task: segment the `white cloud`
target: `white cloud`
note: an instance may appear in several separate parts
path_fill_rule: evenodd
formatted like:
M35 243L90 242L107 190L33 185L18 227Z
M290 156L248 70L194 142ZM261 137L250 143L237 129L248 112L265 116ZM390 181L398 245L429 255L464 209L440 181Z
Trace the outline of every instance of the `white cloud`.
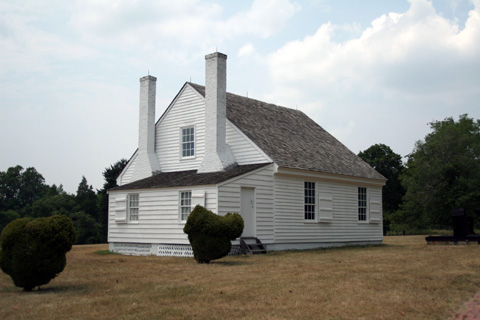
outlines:
M67 64L77 60L87 61L97 57L97 52L93 49L87 46L76 43L59 35L59 34L41 29L38 25L47 22L49 18L62 13L67 8L63 7L59 7L55 10L49 11L47 8L23 3L9 6L2 6L4 10L0 24L0 65L0 74L7 75L11 77L22 77L33 74L37 72L44 74L52 73L53 69L58 69Z
M460 32L456 25L436 14L431 4L424 0L415 0L407 13L401 14L391 13L374 20L371 27L365 30L359 38L342 43L337 43L331 40L336 27L329 23L321 26L313 36L309 36L300 41L290 42L271 56L271 72L280 87L284 83L315 80L316 85L346 84L363 82L364 85L368 84L377 91L378 86L397 91L419 94L419 88L423 93L438 89L446 80L443 74L445 67L454 64L451 68L463 68L463 58L470 58L478 68L478 59L472 59L479 51L478 43L480 27L479 11L471 11L465 29Z
M290 3L289 0L254 0L251 7L248 11L242 11L226 21L225 25L227 32L232 35L249 34L255 35L263 38L267 38L276 33L283 28L284 24L301 8L299 4L295 3Z
M470 12L465 26L461 31L457 24L437 14L431 3L425 0L412 0L410 8L406 13L391 13L378 18L358 37L345 42L333 41L337 26L330 23L324 24L312 35L296 41L289 42L269 57L269 65L274 88L271 95L279 103L307 108L307 112L320 123L327 123L331 131L340 131L342 126L368 131L373 136L380 127L372 128L363 127L360 122L369 123L372 117L378 118L378 123L387 122L401 115L407 121L407 113L415 114L422 119L422 127L427 122L421 117L436 117L456 116L462 112L462 104L471 109L472 98L480 96L478 84L480 80L480 12L479 0L475 1L475 9ZM324 107L312 110L312 102L316 102ZM349 136L352 145L360 138Z
M248 43L240 48L238 54L239 57L247 56L252 55L255 51L255 50L254 46L250 43Z
M195 0L165 1L139 1L129 2L125 1L115 2L103 2L91 0L77 2L76 8L72 18L72 24L86 39L98 42L114 43L124 48L128 48L134 46L140 49L147 49L154 44L158 39L173 40L186 43L207 32L210 21L217 20L221 13L221 8L218 4L206 3L201 3Z
M76 8L72 18L72 25L82 34L85 39L99 43L108 43L117 45L123 49L134 48L138 49L149 50L153 47L164 47L165 40L169 42L169 48L174 43L188 48L192 47L196 48L221 44L224 40L246 35L266 38L278 32L300 7L298 4L292 3L288 0L274 1L255 0L247 10L241 11L230 17L225 17L223 7L218 4L195 0L167 1L151 1L143 0L132 2L101 2L93 0L83 0L77 2Z

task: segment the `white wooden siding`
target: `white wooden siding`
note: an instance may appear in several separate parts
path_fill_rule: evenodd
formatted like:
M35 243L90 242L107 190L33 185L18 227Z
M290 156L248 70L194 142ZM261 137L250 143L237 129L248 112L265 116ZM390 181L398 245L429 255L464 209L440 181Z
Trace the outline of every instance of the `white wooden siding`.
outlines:
M161 172L167 172L189 170L197 169L202 161L204 153L205 122L204 115L205 103L203 98L195 91L187 85L182 92L178 95L177 99L173 102L168 111L156 126L156 151L160 164ZM181 133L180 129L189 126L194 126L195 130L195 157L182 160L180 147Z
M117 223L115 220L117 210L116 205L123 202L116 199L125 199L129 193L123 192L110 192L109 197L109 226L108 241L116 243L126 242L141 243L187 244L189 244L187 237L183 232L184 223L179 221L179 192L190 190L194 193L200 194L205 191L205 198L206 208L213 211L217 201L217 194L216 187L208 186L210 187L178 188L173 188L157 190L145 190L135 191L139 196L139 217L138 222Z
M255 164L257 163L274 162L260 149L244 134L234 125L229 121L227 121L226 130L226 142L230 147L234 156L236 162L240 165Z
M304 217L304 179L276 175L275 180L275 243L321 243L360 241L381 241L383 237L382 223L373 223L365 222L358 222L358 185L353 184L339 183L312 179L308 181L316 182L317 202L316 214L319 215L318 202L319 195L331 195L332 201L327 205L332 207L332 220L324 224L321 219L317 222L305 222ZM367 187L367 197L381 197L381 188L375 187Z
M124 169L121 174L117 179L117 183L119 186L132 182L132 174L134 170L136 161L135 162L137 153L135 151L135 153L127 164L127 165Z
M251 187L255 189L255 202L256 224L256 235L262 242L269 243L273 243L274 239L273 227L274 223L273 212L273 201L274 197L273 190L273 166L267 166L267 167L221 185L218 188L219 201L218 210L220 215L224 215L229 212L235 212L240 213L241 199L241 187Z

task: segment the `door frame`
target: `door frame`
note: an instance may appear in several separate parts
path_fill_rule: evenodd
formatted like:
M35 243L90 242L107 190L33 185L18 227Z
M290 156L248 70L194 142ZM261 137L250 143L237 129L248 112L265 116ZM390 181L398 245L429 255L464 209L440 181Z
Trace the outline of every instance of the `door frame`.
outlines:
M242 186L240 189L240 213L244 221L244 229L241 237L256 237L256 188L252 187ZM247 201L251 202L251 212L245 212L244 208L246 200Z

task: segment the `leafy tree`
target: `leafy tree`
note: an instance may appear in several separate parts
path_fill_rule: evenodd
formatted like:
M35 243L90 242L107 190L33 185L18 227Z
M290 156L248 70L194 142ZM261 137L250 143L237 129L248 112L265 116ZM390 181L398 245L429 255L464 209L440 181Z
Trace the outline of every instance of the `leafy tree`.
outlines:
M54 183L53 185L48 187L46 191L45 196L52 196L61 194L65 193L64 188L63 190L63 185L61 184L57 187Z
M113 188L117 186L116 180L127 164L129 162L125 159L121 159L103 171L103 175L105 180L103 187L98 193L98 202L99 212L98 221L102 226L102 241L100 242L105 242L107 238L108 222L108 197L107 190Z
M82 211L71 214L70 217L71 219L77 234L75 244L90 244L97 243L101 242L101 230L102 226L91 216Z
M107 190L117 186L117 179L120 174L123 170L127 164L129 162L125 159L121 159L103 171L103 175L105 180L105 182L103 186L103 189Z
M6 172L0 172L0 210L9 210L11 209L16 210L20 209L19 191L21 187L21 174L24 167L18 166L14 167L10 167Z
M432 131L426 136L424 141L418 141L413 151L408 158L406 171L402 178L402 182L406 189L402 210L398 213L396 219L412 227L420 229L429 227L434 228L449 228L451 224L451 209L458 207L464 207L468 215L472 215L480 206L480 121L469 118L466 114L460 116L458 122L450 117L442 121L437 121L430 123Z
M48 189L48 185L45 185L43 176L37 172L35 168L31 167L24 170L23 166L17 165L18 166L8 168L6 172L0 172L0 211L13 210L18 212L27 205L42 197Z
M359 157L361 158L386 178L388 179L382 191L383 207L384 212L392 212L398 209L402 201L402 198L405 193L403 186L401 185L400 176L404 170L404 166L401 159L401 156L393 152L391 148L384 144L376 144L359 153Z
M88 185L87 179L83 176L81 181L79 184L76 195L75 200L78 206L77 211L82 211L86 213L95 218L97 217L97 197L91 185Z
M31 203L44 195L48 188L42 175L36 171L36 169L32 167L26 169L23 173L21 177L21 187L19 191L20 198L20 202L21 206Z
M70 217L74 222L74 226L78 235L77 243L96 243L106 241L108 200L105 188L98 195L88 183L86 178L82 177L75 195L66 193L61 185L57 187L56 185L49 186L44 183L44 177L33 168L24 169L20 165L10 168L5 172L0 172L0 231L10 222L19 217L48 217L59 214ZM105 187L114 186L116 177L126 164L127 160L123 159L104 171L104 175L107 181ZM105 199L104 203L105 213L98 206L103 203L100 199Z
M17 219L7 225L3 231L0 238L0 267L6 274L10 275L16 286L24 288L25 291L31 291L34 287L46 284L52 279L62 272L66 264L66 254L71 248L75 238L75 232L71 220L65 216L61 215L56 215L46 218L25 218Z
M24 209L26 216L33 217L47 217L52 215L61 214L69 216L73 212L75 211L77 204L75 200L75 196L63 192L58 194L46 196L37 200L30 206Z

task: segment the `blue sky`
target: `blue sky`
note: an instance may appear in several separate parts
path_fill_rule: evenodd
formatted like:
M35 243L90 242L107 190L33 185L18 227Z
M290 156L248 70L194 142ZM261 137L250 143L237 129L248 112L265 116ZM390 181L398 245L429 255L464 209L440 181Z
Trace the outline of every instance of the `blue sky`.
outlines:
M122 158L129 158L137 147L139 78L149 73L157 77L157 118L161 115L186 80L204 85L204 56L217 50L228 55L227 91L303 111L356 153L378 143L386 144L403 157L413 150L415 142L430 132L429 122L467 113L477 120L480 116L480 0L379 0L351 1L315 0L198 1L192 0L168 1L130 1L0 0L0 172L18 164L26 168L32 166L42 173L48 184L63 184L66 191L74 193L83 175L97 189L103 185L102 170Z

